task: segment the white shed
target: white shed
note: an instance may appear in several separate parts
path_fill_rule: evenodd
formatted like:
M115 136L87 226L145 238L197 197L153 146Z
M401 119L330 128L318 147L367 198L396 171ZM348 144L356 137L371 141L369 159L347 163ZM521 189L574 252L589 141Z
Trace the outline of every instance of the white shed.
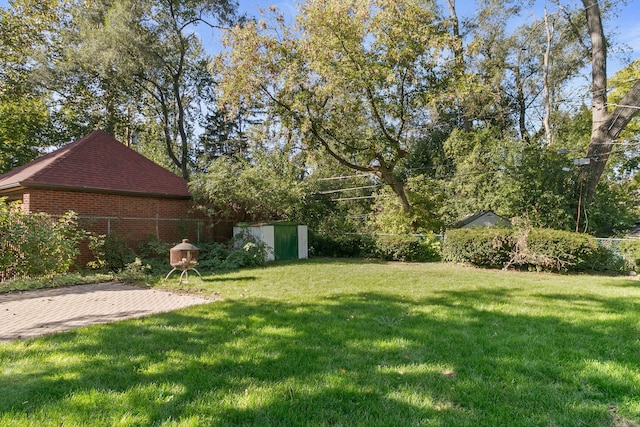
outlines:
M300 225L296 223L285 221L276 221L278 222L260 224L240 225L234 227L233 232L234 236L241 233L245 230L249 233L258 241L265 243L270 249L267 257L267 261L274 260L281 260L304 259L308 258L308 229L306 225Z

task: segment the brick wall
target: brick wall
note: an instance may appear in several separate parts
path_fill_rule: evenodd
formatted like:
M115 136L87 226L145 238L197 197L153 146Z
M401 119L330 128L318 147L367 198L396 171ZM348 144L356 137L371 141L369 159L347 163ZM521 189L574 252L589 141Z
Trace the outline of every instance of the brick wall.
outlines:
M23 209L33 212L45 212L51 215L61 215L68 211L73 211L78 214L81 225L85 230L104 235L115 233L122 236L131 248L136 249L139 243L154 237L171 244L179 243L184 237L193 242L204 241L227 241L232 235L233 221L215 221L193 211L191 200L134 196L114 194L91 193L42 189L25 189L23 196ZM93 258L86 245L82 244L82 253L78 261L79 265L84 265Z

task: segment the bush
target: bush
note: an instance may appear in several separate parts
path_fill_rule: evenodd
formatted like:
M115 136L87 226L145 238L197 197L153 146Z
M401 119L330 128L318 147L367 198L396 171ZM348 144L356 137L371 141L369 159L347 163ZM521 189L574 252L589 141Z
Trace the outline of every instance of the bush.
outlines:
M79 242L86 233L79 227L76 213L68 212L57 220L46 214L40 213L29 214L24 212L18 203L7 204L4 199L0 197L0 281L30 277L47 277L66 272L72 267L79 252Z
M544 256L548 261L538 267L548 271L580 271L593 270L595 260L606 254L600 250L596 239L590 235L559 230L545 229L532 229L529 234L527 242L531 251L537 254Z
M618 248L620 252L629 265L630 268L636 270L640 264L640 240L628 240L620 243Z
M410 262L419 262L438 261L440 258L439 244L434 235L432 234L422 238L408 235L391 235L379 236L376 240L376 245L377 251L380 257L387 260Z
M143 260L151 259L155 259L160 260L167 262L171 245L159 239L157 235L153 234L150 234L147 240L143 241L138 244L138 248L137 253Z
M311 256L322 257L352 258L357 257L370 257L375 256L376 250L376 245L375 240L371 235L362 234L322 235L311 232L309 234L309 251Z
M250 267L261 266L265 264L269 249L264 242L257 242L251 234L247 233L242 233L235 236L225 245L218 243L205 243L199 244L199 253L198 268L209 271L216 270L231 270L246 267Z
M209 271L221 269L223 268L223 264L229 255L229 250L227 246L223 244L214 242L198 244L199 251L198 268Z
M267 257L272 249L267 246L264 242L258 241L246 230L234 236L229 242L230 251L222 266L225 269L235 269L245 267L252 267L265 265Z
M480 267L491 268L501 268L510 260L510 253L513 247L512 231L507 228L492 227L494 228L481 228L459 229L449 230L446 234L442 247L442 256L445 261L463 263L469 263Z
M458 229L448 231L443 246L443 259L452 262L463 262L486 268L507 268L514 267L527 270L560 272L599 271L621 272L627 269L623 260L611 251L598 245L596 239L588 235L557 230L530 228L525 226L517 229L492 228Z
M151 266L147 264L144 264L140 258L136 258L130 263L129 263L122 269L117 272L114 277L117 281L125 283L137 283L144 282L151 271Z
M112 233L107 236L101 235L91 235L89 238L89 248L92 252L94 256L94 261L89 262L87 266L95 270L116 272L122 270L128 265L135 261L136 255L133 250L128 247L124 239L116 233Z
M604 247L600 245L589 258L587 270L594 271L610 272L627 273L634 270L634 264L628 260L622 255L616 252L610 248Z

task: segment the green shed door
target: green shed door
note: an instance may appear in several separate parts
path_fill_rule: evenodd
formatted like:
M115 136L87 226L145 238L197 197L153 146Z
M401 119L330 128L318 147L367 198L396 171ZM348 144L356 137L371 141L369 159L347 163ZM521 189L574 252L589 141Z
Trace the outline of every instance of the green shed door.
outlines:
M289 260L298 258L298 243L297 224L274 224L274 252L275 260Z

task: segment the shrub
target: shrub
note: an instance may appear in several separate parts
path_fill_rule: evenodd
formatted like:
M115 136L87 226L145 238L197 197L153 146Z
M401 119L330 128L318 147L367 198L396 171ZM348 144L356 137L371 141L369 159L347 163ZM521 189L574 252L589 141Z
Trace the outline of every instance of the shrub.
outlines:
M89 267L94 269L115 272L122 270L129 264L133 263L136 259L136 255L133 250L128 247L124 239L116 233L112 233L107 236L101 235L91 235L89 238L89 247L94 256L94 260L87 264Z
M143 241L138 244L138 248L137 253L142 259L159 259L165 261L168 259L170 249L171 245L159 239L157 235L153 234L150 234L147 240Z
M494 227L492 228L481 228L459 229L449 230L446 234L442 247L442 253L443 259L450 262L469 263L480 267L491 268L502 268L509 260L513 245L512 233L511 229L505 228Z
M0 198L0 280L6 280L27 277L33 277L50 276L66 272L71 268L79 252L79 243L85 233L78 225L77 216L74 212L68 212L57 220L46 214L42 213L29 214L24 212L18 203L7 204L4 199Z
M618 248L620 252L629 265L631 269L637 269L638 266L640 266L640 240L628 240L620 243Z
M199 244L199 255L198 268L209 271L216 270L230 270L247 267L263 266L266 262L267 256L270 250L264 242L258 242L250 233L246 232L235 236L225 245L218 243L205 243Z
M558 230L530 228L525 225L516 229L492 228L459 229L448 231L443 246L443 256L445 260L453 262L465 262L485 268L505 268L515 267L529 270L562 272L593 271L608 271L621 272L627 269L623 260L611 251L598 245L596 239L589 235Z
M136 253L148 270L148 273L152 273L156 274L166 272L169 267L169 252L171 245L159 239L157 235L153 234L149 234L148 239L139 243L138 248Z
M265 264L267 257L272 250L264 242L258 241L246 229L234 236L229 242L230 252L221 267L225 269L235 269L245 267L250 267L261 266Z
M597 257L601 257L605 253L599 251L599 247L595 238L590 235L559 230L545 229L532 229L528 237L528 243L529 247L534 253L543 255L549 261L539 264L542 270L551 271L580 271L593 270L593 262Z
M117 281L125 283L137 283L144 282L151 271L151 266L143 263L141 259L136 257L133 261L129 263L122 269L117 272L114 277Z
M229 250L226 245L214 242L207 243L198 243L199 252L198 267L200 269L211 271L214 270L222 269L224 261L229 256Z
M423 238L409 235L389 235L379 236L376 240L376 245L377 251L380 257L386 260L413 262L419 262L438 261L440 258L439 244L434 235L430 234Z
M635 267L633 263L626 259L624 256L609 248L599 245L598 247L588 259L589 265L586 270L595 271L610 272L627 273L634 270Z
M376 245L375 240L371 235L363 234L321 235L310 231L309 236L309 251L311 256L324 257L351 258L349 257L368 257L375 256L376 250Z
M248 241L241 247L231 251L222 264L222 269L236 269L244 267L255 267L264 265L266 262L267 251L266 246L263 242L254 242Z

